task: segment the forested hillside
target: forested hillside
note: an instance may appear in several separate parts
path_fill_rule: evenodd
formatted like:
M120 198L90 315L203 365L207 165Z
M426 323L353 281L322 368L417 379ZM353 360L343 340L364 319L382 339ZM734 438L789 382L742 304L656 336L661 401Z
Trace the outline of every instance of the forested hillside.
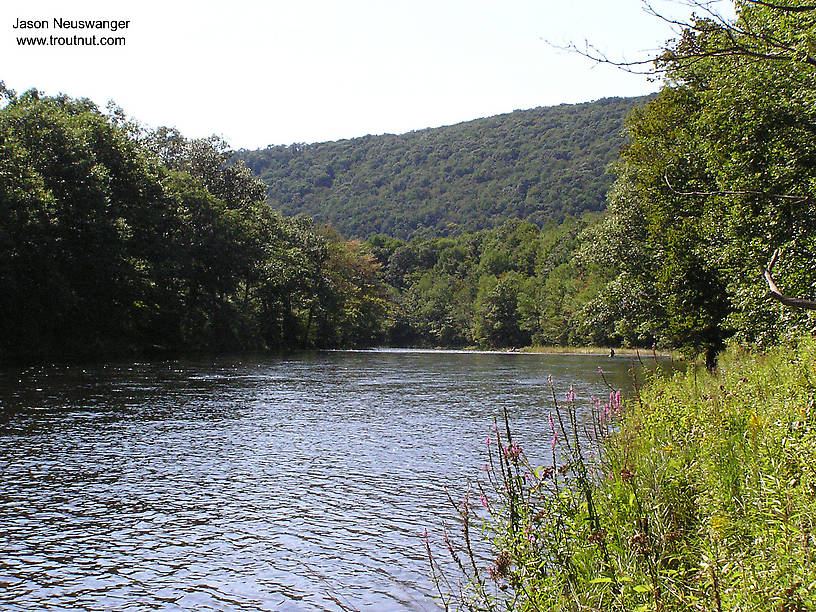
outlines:
M643 104L648 98L609 98L595 102L525 110L440 128L428 129L400 135L369 136L348 140L308 145L272 146L263 150L238 152L237 156L269 185L268 200L272 207L287 215L305 214L333 226L346 235L360 238L380 233L402 238L451 234L494 227L513 217L538 224L605 208L605 196L613 178L606 170L623 144L623 121L633 107Z

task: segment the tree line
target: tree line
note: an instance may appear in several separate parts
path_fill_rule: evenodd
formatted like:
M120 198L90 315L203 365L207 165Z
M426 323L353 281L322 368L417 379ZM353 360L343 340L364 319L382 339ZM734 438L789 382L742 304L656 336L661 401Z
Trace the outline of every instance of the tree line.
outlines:
M271 147L255 151L239 151L236 156L267 183L269 205L288 215L305 214L337 228L343 234L364 239L378 233L405 239L451 235L495 227L512 218L526 219L538 225L605 208L605 195L614 177L605 171L623 143L623 122L629 111L649 98L610 98L588 103L523 110L446 127L427 129L400 135L369 136L334 142Z
M264 203L266 186L242 164L231 163L229 147L217 138L189 140L173 129L144 130L115 107L103 112L88 100L44 96L34 89L19 95L3 86L4 105L0 114L0 362L24 359L97 358L114 354L192 350L234 350L372 344L380 335L387 300L376 262L356 241L349 241L303 217L285 218Z
M775 299L769 269L772 258L780 288L806 304L816 298L816 71L812 43L816 34L816 8L797 0L770 3L757 0L734 1L735 21L720 15L710 3L694 2L698 13L683 26L681 39L668 46L652 65L665 79L658 96L633 112L626 122L629 139L615 168L617 178L610 192L607 217L586 238L605 246L594 251L596 263L611 272L611 278L595 303L594 312L627 341L634 342L646 332L661 337L666 344L707 355L709 366L728 338L749 346L766 346L816 331L815 311L789 307Z
M464 233L454 237L417 238L408 242L384 235L373 236L364 244L378 261L393 305L386 328L389 343L397 345L502 348L544 345L618 344L620 340L611 336L615 331L590 326L592 318L587 306L603 285L606 276L594 264L584 262L581 255L583 233L601 219L598 213L588 213L579 218L568 217L559 223L553 221L540 228L531 222L512 219L493 229Z
M43 96L35 90L18 95L0 86L0 236L0 359L154 351L400 345L509 347L537 344L657 345L706 354L709 366L729 338L751 346L765 346L816 331L816 311L790 307L816 303L816 64L809 41L816 35L816 11L798 2L775 4L743 0L735 2L737 20L725 20L706 3L654 65L666 77L660 92L632 110L626 122L626 141L616 162L606 211L523 220L506 208L487 228L463 232L465 225L441 227L432 219L409 241L404 231L375 234L362 244L304 216L285 217L266 203L267 187L217 138L189 140L172 129L145 130L114 107L104 112L87 100ZM407 149L394 156L387 138L380 140L381 155L357 141L337 142L337 149L363 155L372 172L379 158L390 176ZM495 125L483 120L459 126L461 142L484 142L466 132ZM328 144L309 149L271 151L307 162ZM519 157L495 161L497 174L517 170ZM433 162L434 172L448 173L453 155ZM430 142L434 130L408 135L416 142ZM478 197L502 205L486 185ZM460 193L457 211L476 211ZM481 184L473 174L466 181L475 194Z

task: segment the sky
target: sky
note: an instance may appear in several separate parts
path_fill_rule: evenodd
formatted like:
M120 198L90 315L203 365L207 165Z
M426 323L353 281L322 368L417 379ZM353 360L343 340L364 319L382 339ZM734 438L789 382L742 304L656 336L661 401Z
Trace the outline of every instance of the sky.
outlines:
M86 97L103 107L110 99L147 127L173 126L189 137L222 136L236 149L299 142L317 142L441 126L522 109L588 101L611 96L634 96L656 91L660 84L560 49L556 46L587 41L615 58L640 59L652 55L673 33L666 23L644 13L641 0L195 0L70 0L4 0L0 5L0 80L19 92L35 87L44 93ZM124 46L18 45L19 36L90 36L90 31L55 29L53 18L130 21L127 28L98 34L125 37ZM18 21L45 20L50 28L14 28Z

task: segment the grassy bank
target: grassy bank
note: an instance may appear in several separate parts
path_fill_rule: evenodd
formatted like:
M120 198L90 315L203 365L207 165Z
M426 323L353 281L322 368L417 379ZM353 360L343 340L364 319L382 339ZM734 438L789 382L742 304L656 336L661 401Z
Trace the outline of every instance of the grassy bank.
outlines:
M766 610L795 611L816 609L816 364L816 342L809 338L794 348L780 348L761 356L732 349L723 356L716 374L694 369L670 379L656 377L620 405L615 395L593 405L594 423L575 428L576 399L553 390L553 466L530 466L502 423L496 430L490 466L478 496L481 503L459 505L465 534L451 548L469 579L448 603L458 602L471 609L565 610ZM468 542L479 525L492 541L494 557L489 564L467 561ZM648 374L640 371L640 384Z

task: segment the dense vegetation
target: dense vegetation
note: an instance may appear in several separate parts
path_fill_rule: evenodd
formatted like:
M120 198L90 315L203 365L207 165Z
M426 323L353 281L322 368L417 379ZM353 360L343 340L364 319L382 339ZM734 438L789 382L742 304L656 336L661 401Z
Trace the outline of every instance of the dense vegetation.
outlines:
M488 348L523 347L531 344L554 345L619 343L619 338L610 336L607 329L589 326L592 315L584 307L603 286L607 276L594 265L583 265L578 256L581 232L598 222L598 214L587 214L578 219L569 217L560 223L551 222L541 228L527 221L509 220L497 228L450 237L406 241L381 235L370 238L365 245L380 263L384 280L389 287L392 308L388 324L390 344L400 345L451 346L477 346Z
M2 91L7 101L0 111L0 359L152 350L270 348L388 344L442 346L516 347L531 344L653 345L705 352L710 366L728 338L763 346L816 328L814 313L792 310L770 300L761 267L777 252L776 278L787 293L812 299L816 285L816 65L804 36L814 32L813 10L787 10L747 0L739 3L739 25L699 17L657 61L668 80L657 96L524 111L433 130L305 146L277 147L238 155L272 183L268 188L219 139L189 141L173 130L145 131L114 109L106 115L88 101ZM606 214L582 212L602 208L608 179L602 171L619 147L621 117L633 107ZM288 212L309 211L351 233L370 236L364 246L300 215L288 219L266 205L264 198Z
M634 397L622 400L613 388L608 400L592 399L583 420L572 387L563 396L552 387L552 464L529 466L508 422L495 430L495 452L481 486L481 509L468 498L457 505L464 529L462 547L445 538L447 550L468 580L460 593L440 581L440 596L472 610L775 610L793 612L816 609L816 566L813 518L816 507L816 316L816 55L816 6L798 1L735 0L736 21L719 16L711 3L693 2L698 11L655 63L667 78L659 96L633 113L628 122L630 140L619 163L606 217L582 233L583 242L602 247L579 250L578 261L594 262L608 276L605 286L586 303L590 326L605 322L625 342L637 343L650 336L694 353L705 352L708 372L691 365L687 373L670 378L633 367ZM487 568L473 555L470 540L480 526L490 535L495 557ZM731 345L717 363L713 357L728 341ZM439 568L429 543L428 552L437 575ZM784 291L773 286L772 270Z
M590 254L598 265L614 274L592 307L599 324L603 320L628 343L636 343L646 336L658 336L667 344L707 353L710 363L729 337L748 344L766 345L816 329L816 312L786 308L770 299L762 270L778 248L781 254L775 273L784 292L803 298L816 298L816 65L811 44L816 32L816 10L796 2L773 6L747 0L736 3L740 21L727 26L713 16L692 21L680 40L660 57L657 65L666 72L666 84L655 99L633 113L626 124L631 138L617 166L618 177L609 197L609 217L586 236L586 241L603 245Z
M609 400L592 402L592 423L575 420L576 404L583 402L570 392L553 394L552 424L554 457L552 465L530 465L525 459L521 440L510 441L503 425L491 435L490 467L477 489L457 508L473 539L484 525L496 550L489 565L476 558L471 566L466 541L451 537L447 541L469 579L460 592L454 583L439 582L443 599L472 610L582 610L637 611L772 610L796 612L816 609L816 546L813 521L816 510L816 346L812 337L792 348L777 348L762 357L734 347L722 357L718 374L690 370L687 374L653 379L645 391L621 403L615 394ZM439 559L428 545L439 578Z
M605 172L623 143L622 129L625 116L645 98L611 98L589 103L526 110L441 128L428 129L401 135L370 136L335 142L307 145L271 146L264 150L239 152L238 156L269 185L268 200L273 207L288 215L304 213L320 222L329 223L346 235L364 238L379 233L406 239L417 236L430 237L494 227L509 219L526 219L539 225L589 211L599 211L605 207L605 195L613 178Z
M319 227L306 217L285 218L264 203L265 188L218 138L190 141L172 129L144 130L115 108L104 114L87 100L43 96L34 89L19 96L4 89L5 104L0 111L0 276L3 317L0 321L0 360L85 357L150 351L227 350L390 344L436 346L520 347L531 343L550 344L620 341L603 329L584 326L590 315L583 307L607 279L593 263L583 263L577 255L581 231L599 220L597 214L538 224L512 219L495 228L445 237L402 239L377 234L364 245L344 239L329 227Z
M19 96L2 86L5 103L0 115L0 361L106 355L148 350L233 349L370 344L378 338L385 311L384 291L375 262L356 242L347 242L304 219L285 219L264 204L265 186L240 164L230 164L226 146L216 139L189 141L170 129L145 132L124 118L119 109L105 115L87 100L41 96L35 89Z

